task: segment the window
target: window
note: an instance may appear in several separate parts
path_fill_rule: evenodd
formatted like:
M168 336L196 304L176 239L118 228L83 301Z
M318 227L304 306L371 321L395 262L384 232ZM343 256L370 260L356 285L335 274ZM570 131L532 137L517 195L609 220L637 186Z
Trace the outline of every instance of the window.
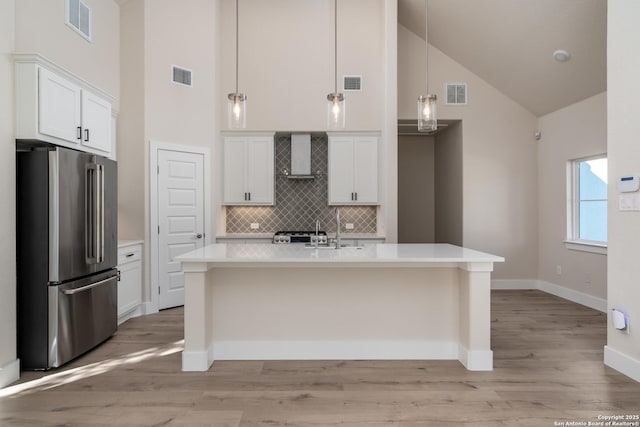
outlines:
M607 159L605 155L591 157L569 161L569 184L568 188L571 193L568 219L567 248L600 253L606 253L607 239Z

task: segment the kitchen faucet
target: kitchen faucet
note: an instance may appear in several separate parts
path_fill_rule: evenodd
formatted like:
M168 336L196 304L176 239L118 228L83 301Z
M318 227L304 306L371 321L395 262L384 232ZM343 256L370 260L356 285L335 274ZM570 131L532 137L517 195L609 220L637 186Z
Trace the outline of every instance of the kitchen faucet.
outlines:
M317 219L315 225L315 247L318 248L319 242L319 237L320 223L319 219Z
M335 247L336 249L340 249L341 247L340 228L340 211L338 207L335 208L336 220L336 232Z

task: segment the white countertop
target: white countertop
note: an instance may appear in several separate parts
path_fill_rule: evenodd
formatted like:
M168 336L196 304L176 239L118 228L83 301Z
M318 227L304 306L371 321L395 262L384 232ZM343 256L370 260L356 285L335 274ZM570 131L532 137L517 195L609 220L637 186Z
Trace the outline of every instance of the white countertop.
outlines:
M142 244L145 242L142 240L118 240L118 248L122 248L134 245Z
M219 264L223 266L254 266L274 264L314 265L321 264L343 265L354 264L384 264L388 266L403 264L463 263L484 263L503 262L505 258L469 249L447 244L377 244L365 245L359 248L353 247L345 247L338 250L331 247L325 248L307 248L300 244L279 245L251 244L212 244L179 256L175 260L184 263L196 263Z

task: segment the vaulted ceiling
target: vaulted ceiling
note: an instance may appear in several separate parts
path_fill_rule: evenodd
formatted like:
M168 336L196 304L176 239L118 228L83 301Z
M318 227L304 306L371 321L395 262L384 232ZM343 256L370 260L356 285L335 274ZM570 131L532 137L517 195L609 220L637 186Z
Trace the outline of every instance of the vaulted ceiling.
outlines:
M607 0L428 0L428 42L539 117L606 90L606 20ZM398 0L398 22L420 37L425 39L425 0ZM567 62L559 62L553 59L553 52L560 49L568 51L571 56Z

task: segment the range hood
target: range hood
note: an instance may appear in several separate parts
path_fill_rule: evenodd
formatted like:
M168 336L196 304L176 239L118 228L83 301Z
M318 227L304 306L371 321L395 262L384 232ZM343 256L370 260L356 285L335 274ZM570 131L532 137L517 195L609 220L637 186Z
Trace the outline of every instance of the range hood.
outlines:
M292 179L313 179L314 175L311 174L311 135L308 133L295 133L291 135L291 171L287 178Z

